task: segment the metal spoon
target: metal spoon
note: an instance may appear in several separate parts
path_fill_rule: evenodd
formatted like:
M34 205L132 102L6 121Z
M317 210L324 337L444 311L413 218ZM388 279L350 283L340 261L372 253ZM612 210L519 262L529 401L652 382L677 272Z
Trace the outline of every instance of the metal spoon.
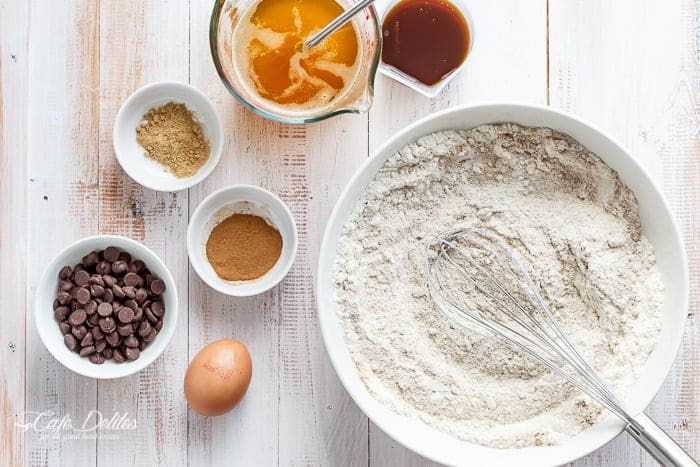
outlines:
M359 12L374 2L374 0L361 0L355 5L341 14L317 33L305 41L302 45L302 49L305 50L315 46L328 36L344 25Z

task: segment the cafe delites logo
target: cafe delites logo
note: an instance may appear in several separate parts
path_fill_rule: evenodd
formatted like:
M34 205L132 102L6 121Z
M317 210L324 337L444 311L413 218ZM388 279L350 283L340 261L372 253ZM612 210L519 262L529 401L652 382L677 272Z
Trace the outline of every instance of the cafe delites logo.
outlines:
M123 414L117 412L110 416L103 414L97 410L91 410L83 418L75 418L68 414L61 415L49 410L41 412L37 411L26 411L20 414L15 424L17 428L23 432L33 431L40 434L41 439L118 439L121 432L137 430L137 422L135 418L131 418L127 412Z

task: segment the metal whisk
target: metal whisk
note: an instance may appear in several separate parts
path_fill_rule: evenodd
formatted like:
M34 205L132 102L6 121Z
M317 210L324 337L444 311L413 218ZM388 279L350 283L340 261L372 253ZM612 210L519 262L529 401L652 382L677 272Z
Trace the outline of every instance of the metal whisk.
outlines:
M500 237L484 229L466 226L442 234L433 239L428 248L428 279L432 297L442 311L458 324L492 337L532 358L559 375L624 421L628 432L662 465L677 466L699 466L670 436L643 413L632 416L623 403L607 385L565 335L522 263Z

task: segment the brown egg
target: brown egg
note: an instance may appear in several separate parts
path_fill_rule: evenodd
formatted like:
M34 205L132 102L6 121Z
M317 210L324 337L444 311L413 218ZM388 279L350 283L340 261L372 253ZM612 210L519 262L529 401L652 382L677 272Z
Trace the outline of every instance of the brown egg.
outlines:
M184 379L184 390L185 396L191 408L202 415L211 416L221 415L235 407L245 394L250 382L252 374L252 360L247 348L239 341L235 339L221 339L206 346L191 360Z

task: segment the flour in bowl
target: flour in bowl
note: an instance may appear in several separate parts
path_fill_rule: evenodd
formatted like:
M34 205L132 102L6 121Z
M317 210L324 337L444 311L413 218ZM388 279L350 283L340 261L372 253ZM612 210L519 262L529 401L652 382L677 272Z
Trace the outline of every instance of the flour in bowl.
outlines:
M426 281L425 258L427 243L436 234L463 224L473 224L500 235L520 258L572 342L623 398L654 348L660 331L664 288L655 261L653 248L641 230L636 199L615 173L595 155L567 135L545 128L528 128L508 123L479 126L467 131L443 131L423 137L391 157L369 185L344 226L333 270L339 318L345 330L346 342L363 381L375 398L400 414L415 417L440 430L466 440L493 447L514 447L556 444L590 426L604 410L559 377L533 361L484 336L453 324L432 302Z

